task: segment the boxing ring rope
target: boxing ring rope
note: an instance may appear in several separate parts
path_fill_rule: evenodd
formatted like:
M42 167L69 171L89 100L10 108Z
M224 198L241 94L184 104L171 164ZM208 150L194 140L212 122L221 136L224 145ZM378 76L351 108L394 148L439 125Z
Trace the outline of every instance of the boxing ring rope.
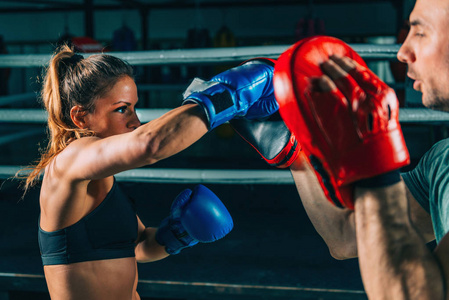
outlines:
M215 64L235 62L240 62L250 58L259 57L277 58L282 53L292 45L280 45L276 46L264 46L242 47L190 49L159 50L126 52L113 52L107 53L118 57L135 66L144 65L209 64ZM0 67L41 67L46 65L52 55L46 54L7 54L5 55L0 55ZM399 49L400 45L353 44L349 44L365 59L376 60L396 60L396 54Z
M218 291L221 293L225 292L229 295L253 295L252 299L256 296L265 298L267 292L279 297L294 297L299 293L316 297L319 295L326 298L318 298L321 299L330 299L329 297L340 299L347 299L352 296L359 298L364 298L365 293L359 290L339 289L312 288L296 286L284 286L245 284L228 284L209 282L194 282L158 280L153 280L139 279L140 290L145 289L145 291L158 290L181 290L188 295L192 293L195 294L198 288L202 288L203 293L211 295ZM0 276L3 280L4 286L13 286L17 285L17 280L19 279L29 285L37 285L37 289L45 291L42 287L45 282L45 276L38 274L10 273L0 272Z
M177 184L267 184L293 184L294 182L289 170L233 170L211 169L189 169L167 168L142 168L122 172L114 176L118 181L133 182L158 183ZM0 166L0 179L9 179L24 167L18 166ZM27 170L21 173L21 175L26 174Z
M22 94L12 95L4 96L0 97L0 106L6 106L4 105L14 104L22 102L28 102L32 100L36 100L36 94L34 93L26 93Z

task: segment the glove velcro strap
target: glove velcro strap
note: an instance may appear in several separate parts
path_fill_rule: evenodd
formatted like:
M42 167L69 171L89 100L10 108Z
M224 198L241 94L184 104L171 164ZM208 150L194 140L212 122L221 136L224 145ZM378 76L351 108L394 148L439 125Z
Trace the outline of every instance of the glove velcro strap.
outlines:
M166 217L161 223L156 233L155 237L157 242L161 245L165 246L166 252L170 254L177 254L183 249L194 245L199 243L190 237L186 231L180 231L178 226L170 221L169 217Z
M189 98L184 101L183 104L191 103L195 103L200 105L204 110L206 114L208 120L209 126L209 131L228 121L234 117L236 113L236 109L233 102L231 95L229 91L226 90L221 93L213 94L215 95L207 95L200 93L195 93L189 96Z
M236 109L233 98L229 89L225 87L222 83L210 81L204 81L198 78L195 78L184 93L184 98L183 104L194 103L201 105L205 111L209 124L209 129L212 129L228 121L234 117L236 112Z
M266 160L269 164L278 168L286 168L290 166L296 159L298 157L299 153L301 150L301 148L299 144L293 134L292 134L289 140L289 143L282 150L273 160L270 161Z
M210 101L217 115L221 113L234 105L231 95L229 91L226 90L221 93L219 93L209 96Z

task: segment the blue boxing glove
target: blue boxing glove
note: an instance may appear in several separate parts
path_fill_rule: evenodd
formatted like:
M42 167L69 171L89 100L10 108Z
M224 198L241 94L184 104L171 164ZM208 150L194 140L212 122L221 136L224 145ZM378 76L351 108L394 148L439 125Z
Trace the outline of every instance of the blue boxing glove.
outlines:
M258 61L250 61L215 76L209 81L204 81L200 79L196 78L183 94L184 98L183 104L192 103L196 103L202 106L208 118L210 130L236 117L245 117L252 119L263 118L269 116L278 110L278 105L274 97L273 78L274 66Z
M178 254L182 249L196 245L199 242L206 243L213 242L224 237L233 229L233 220L225 206L215 194L203 185L197 185L193 190L187 189L181 192L172 203L170 215L162 221L156 233L156 241L165 247L168 254Z
M257 151L268 164L280 168L287 168L295 161L299 154L301 148L295 137L286 126L281 117L277 111L268 117L263 119L257 118L252 118L253 111L257 113L261 111L274 111L269 108L264 109L263 106L272 104L268 101L257 101L248 111L245 118L235 118L229 121L230 124L235 131ZM246 64L253 63L259 63L275 66L276 60L267 58L256 58L246 62ZM271 95L274 100L274 93Z

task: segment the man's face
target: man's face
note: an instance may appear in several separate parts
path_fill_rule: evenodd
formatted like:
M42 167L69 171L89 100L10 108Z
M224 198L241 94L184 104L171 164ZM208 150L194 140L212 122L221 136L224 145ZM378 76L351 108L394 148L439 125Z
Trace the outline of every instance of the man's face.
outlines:
M423 93L422 100L424 106L431 108L445 111L449 111L449 1L445 0L417 0L416 4L410 16L410 31L405 41L397 55L399 60L408 64L408 76L415 81L413 85L414 89Z

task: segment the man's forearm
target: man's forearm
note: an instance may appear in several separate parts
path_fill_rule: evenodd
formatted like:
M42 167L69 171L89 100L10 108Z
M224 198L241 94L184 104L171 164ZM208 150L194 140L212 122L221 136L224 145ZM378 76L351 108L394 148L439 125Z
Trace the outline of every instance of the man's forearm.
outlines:
M343 259L352 258L357 256L354 215L353 211L339 208L330 203L324 193L312 168L304 156L301 153L298 158L290 168L300 197L307 214L315 228L326 243L332 256L337 259Z
M409 216L404 184L401 182L385 188L369 189L356 189L355 214L357 240L360 268L365 288L370 299L444 299L444 288L442 275L439 264L412 225Z

